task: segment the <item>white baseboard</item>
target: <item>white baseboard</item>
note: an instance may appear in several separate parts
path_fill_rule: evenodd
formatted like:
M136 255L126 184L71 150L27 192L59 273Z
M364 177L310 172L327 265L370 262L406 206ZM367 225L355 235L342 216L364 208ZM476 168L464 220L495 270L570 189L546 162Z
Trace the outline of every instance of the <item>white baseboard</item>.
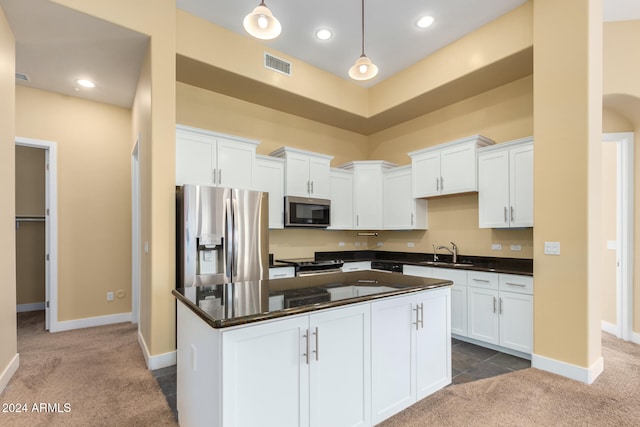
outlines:
M603 372L604 366L604 362L602 357L599 357L597 361L589 368L585 368L548 358L539 355L533 354L531 359L532 363L532 367L556 374L578 381L588 384L592 384L599 375Z
M176 365L177 361L177 352L173 351L158 355L150 355L149 350L143 337L140 331L138 331L138 341L142 350L145 360L147 366L149 370L153 370L175 365Z
M36 303L17 304L16 308L18 313L22 312L26 312L37 311L45 310L45 302L38 302Z
M10 362L0 375L0 393L2 393L17 370L19 366L19 355L17 352Z
M601 320L601 329L606 332L615 335L616 337L620 337L619 331L617 325L615 324L610 323L603 320L602 322Z
M632 332L632 342L637 343L635 344L640 344L640 333Z
M131 312L123 313L79 319L57 322L54 324L52 321L50 332L59 332L77 329L121 323L126 322L131 322L132 317Z

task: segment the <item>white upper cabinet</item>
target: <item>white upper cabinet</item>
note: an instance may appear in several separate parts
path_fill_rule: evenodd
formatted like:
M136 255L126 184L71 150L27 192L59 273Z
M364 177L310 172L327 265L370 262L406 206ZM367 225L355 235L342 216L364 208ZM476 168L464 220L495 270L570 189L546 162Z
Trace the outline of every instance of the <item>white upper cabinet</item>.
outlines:
M335 168L331 168L331 208L330 212L331 218L331 224L330 229L353 229L354 220L353 195L353 175L352 171Z
M489 139L480 135L475 135L469 137L428 148L408 153L412 160L413 182L413 197L418 198L478 191L477 178L477 149L495 143Z
M257 155L255 161L255 165L253 189L260 191L265 191L269 193L269 229L280 229L284 228L284 161L279 158Z
M478 150L479 194L478 199L479 207L479 228L517 228L533 226L533 139L529 137Z
M378 230L383 229L383 171L397 165L383 161L354 161L346 164L340 167L353 171L354 205L354 229L367 230Z
M193 184L237 188L252 189L254 162L258 141L247 140L206 130L180 125L176 125L176 185Z
M285 194L291 196L318 198L325 199L329 199L331 195L330 162L334 157L326 155L293 148L287 147L283 147L269 154L273 156L285 159Z
M383 174L383 229L388 230L398 230L427 229L427 200L423 199L414 199L412 192L412 180L411 165L385 170Z

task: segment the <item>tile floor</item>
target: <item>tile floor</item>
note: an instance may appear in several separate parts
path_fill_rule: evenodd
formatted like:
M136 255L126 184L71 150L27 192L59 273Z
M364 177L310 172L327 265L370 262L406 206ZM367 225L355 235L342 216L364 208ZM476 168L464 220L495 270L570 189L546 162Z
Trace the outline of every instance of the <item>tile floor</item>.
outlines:
M454 339L452 339L452 384L460 384L494 376L530 367L530 361L510 355ZM158 382L177 420L176 396L177 396L176 365L152 371L153 375Z

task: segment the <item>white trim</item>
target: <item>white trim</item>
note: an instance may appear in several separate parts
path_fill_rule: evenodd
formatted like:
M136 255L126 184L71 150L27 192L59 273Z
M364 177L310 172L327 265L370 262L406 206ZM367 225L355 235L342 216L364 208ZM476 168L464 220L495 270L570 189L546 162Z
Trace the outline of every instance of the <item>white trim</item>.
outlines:
M17 304L16 308L18 313L22 312L26 312L37 311L45 310L45 302L37 302L35 303L34 303Z
M85 318L59 322L56 323L56 329L51 328L51 332L59 332L90 327L101 326L126 322L131 322L131 312L123 313Z
M170 366L176 365L177 361L177 351L173 351L158 355L150 355L149 350L147 346L143 336L139 330L138 333L138 341L144 356L147 367L150 370L154 370Z
M632 339L631 337L632 342L637 343L635 344L640 344L640 333L632 332Z
M452 333L451 337L461 341L473 344L478 346L487 348L518 357L524 359L531 360L532 356L531 354L515 350L483 341L468 337L459 335Z
M17 352L11 361L0 375L0 393L2 393L17 370L19 366L19 355Z
M592 384L595 379L604 371L604 365L603 358L599 357L595 363L591 367L587 368L581 367L535 354L532 354L532 367L566 377L578 381L588 384Z
M633 331L633 286L634 264L633 259L634 207L634 133L603 133L602 142L613 142L617 144L617 203L616 207L617 271L616 279L617 309L617 332L611 332L616 336L628 341L632 339Z
M58 232L57 209L57 144L54 142L21 137L15 137L15 144L17 145L38 148L46 150L46 161L49 167L46 185L46 203L50 213L46 219L46 234L45 238L46 248L49 258L45 270L45 293L46 297L49 302L49 306L46 310L46 324L48 324L50 332L58 329L58 273Z
M602 331L612 334L619 338L619 334L618 336L619 330L618 325L602 320L601 323L601 327Z
M139 134L132 151L131 163L132 173L132 240L132 280L131 284L132 306L132 323L139 324L140 300L140 261L141 257L140 250L140 243L141 239L140 230L140 166L139 162L140 154L140 136Z

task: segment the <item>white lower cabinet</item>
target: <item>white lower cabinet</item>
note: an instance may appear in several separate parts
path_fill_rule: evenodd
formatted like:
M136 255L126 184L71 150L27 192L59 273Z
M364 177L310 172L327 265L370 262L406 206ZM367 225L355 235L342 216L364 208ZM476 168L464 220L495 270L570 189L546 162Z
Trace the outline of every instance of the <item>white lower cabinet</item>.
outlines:
M213 329L182 304L178 303L178 413L180 426L271 427L371 426L371 413L370 304L366 303L268 322L227 329Z
M533 278L526 276L480 272L469 272L468 301L468 337L514 350L524 353L532 353L533 340Z
M427 292L373 302L371 311L372 329L371 341L372 357L372 422L376 424L390 417L451 382L451 340L449 324L450 320L450 289L445 288Z

